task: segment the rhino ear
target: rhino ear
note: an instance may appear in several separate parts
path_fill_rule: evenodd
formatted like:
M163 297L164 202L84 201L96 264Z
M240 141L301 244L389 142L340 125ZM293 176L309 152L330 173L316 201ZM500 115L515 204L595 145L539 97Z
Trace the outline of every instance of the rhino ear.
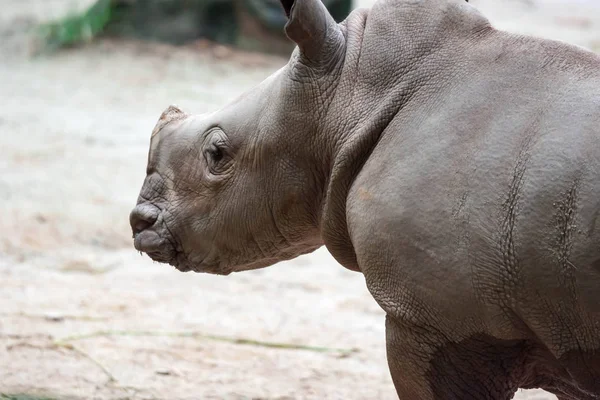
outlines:
M285 26L285 31L288 37L298 45L302 55L311 61L316 62L323 58L328 56L327 52L333 51L339 44L343 43L343 36L339 27L321 0L280 0L288 20Z
M186 118L188 115L178 107L174 105L170 105L161 115L154 128L151 136L153 137L167 125L171 122Z

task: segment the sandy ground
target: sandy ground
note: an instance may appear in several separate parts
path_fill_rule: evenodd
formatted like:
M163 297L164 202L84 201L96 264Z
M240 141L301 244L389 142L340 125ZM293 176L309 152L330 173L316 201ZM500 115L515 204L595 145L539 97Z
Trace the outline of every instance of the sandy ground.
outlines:
M385 362L383 314L366 290L362 276L338 266L325 250L267 269L224 277L184 274L140 256L132 248L127 218L143 179L150 131L162 110L171 102L196 113L212 110L230 100L285 63L284 59L197 46L182 48L132 42L100 41L83 48L30 59L26 28L37 22L85 5L90 1L48 0L3 1L0 19L0 342L0 394L26 393L72 399L396 399ZM594 1L570 1L568 8L558 0L507 1L474 0L498 26L516 31L561 39L591 48L600 48L600 10ZM520 391L518 399L554 399L541 391Z

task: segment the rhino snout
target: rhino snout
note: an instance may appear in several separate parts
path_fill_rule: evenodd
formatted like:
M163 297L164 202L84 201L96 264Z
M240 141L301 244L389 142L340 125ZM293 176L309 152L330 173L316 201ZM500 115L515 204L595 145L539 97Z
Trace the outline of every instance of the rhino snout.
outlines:
M137 205L131 212L129 218L134 237L138 234L154 225L154 224L158 218L158 210L145 205Z
M137 250L143 252L150 254L156 253L160 253L164 246L164 241L156 230L152 229L159 217L159 210L152 206L144 204L140 204L134 208L130 214L130 224L132 229L134 241L134 245Z

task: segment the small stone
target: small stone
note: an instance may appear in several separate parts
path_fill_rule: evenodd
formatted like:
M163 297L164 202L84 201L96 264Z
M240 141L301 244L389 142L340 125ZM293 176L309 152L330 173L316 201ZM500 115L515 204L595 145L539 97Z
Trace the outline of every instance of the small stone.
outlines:
M45 316L44 314L44 319L51 322L63 322L65 318L64 317L64 316L56 314L46 314Z
M170 370L166 369L159 369L154 372L158 375L169 376L173 374Z

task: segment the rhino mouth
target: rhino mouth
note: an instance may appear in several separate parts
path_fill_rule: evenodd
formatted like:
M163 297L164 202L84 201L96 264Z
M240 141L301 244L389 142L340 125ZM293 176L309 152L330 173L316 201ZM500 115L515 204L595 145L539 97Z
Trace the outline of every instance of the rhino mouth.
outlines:
M215 261L214 263L206 262L206 257L200 260L191 260L188 255L179 249L172 239L164 236L159 236L155 231L149 230L138 233L134 237L134 246L140 253L144 253L148 256L155 262L171 265L181 272L210 272L225 275L231 271L220 271L220 263Z
M140 253L144 253L150 257L153 261L160 263L168 264L183 272L189 271L192 269L187 261L187 258L183 252L178 250L176 245L173 240L160 234L152 229L147 229L134 235L134 246Z

